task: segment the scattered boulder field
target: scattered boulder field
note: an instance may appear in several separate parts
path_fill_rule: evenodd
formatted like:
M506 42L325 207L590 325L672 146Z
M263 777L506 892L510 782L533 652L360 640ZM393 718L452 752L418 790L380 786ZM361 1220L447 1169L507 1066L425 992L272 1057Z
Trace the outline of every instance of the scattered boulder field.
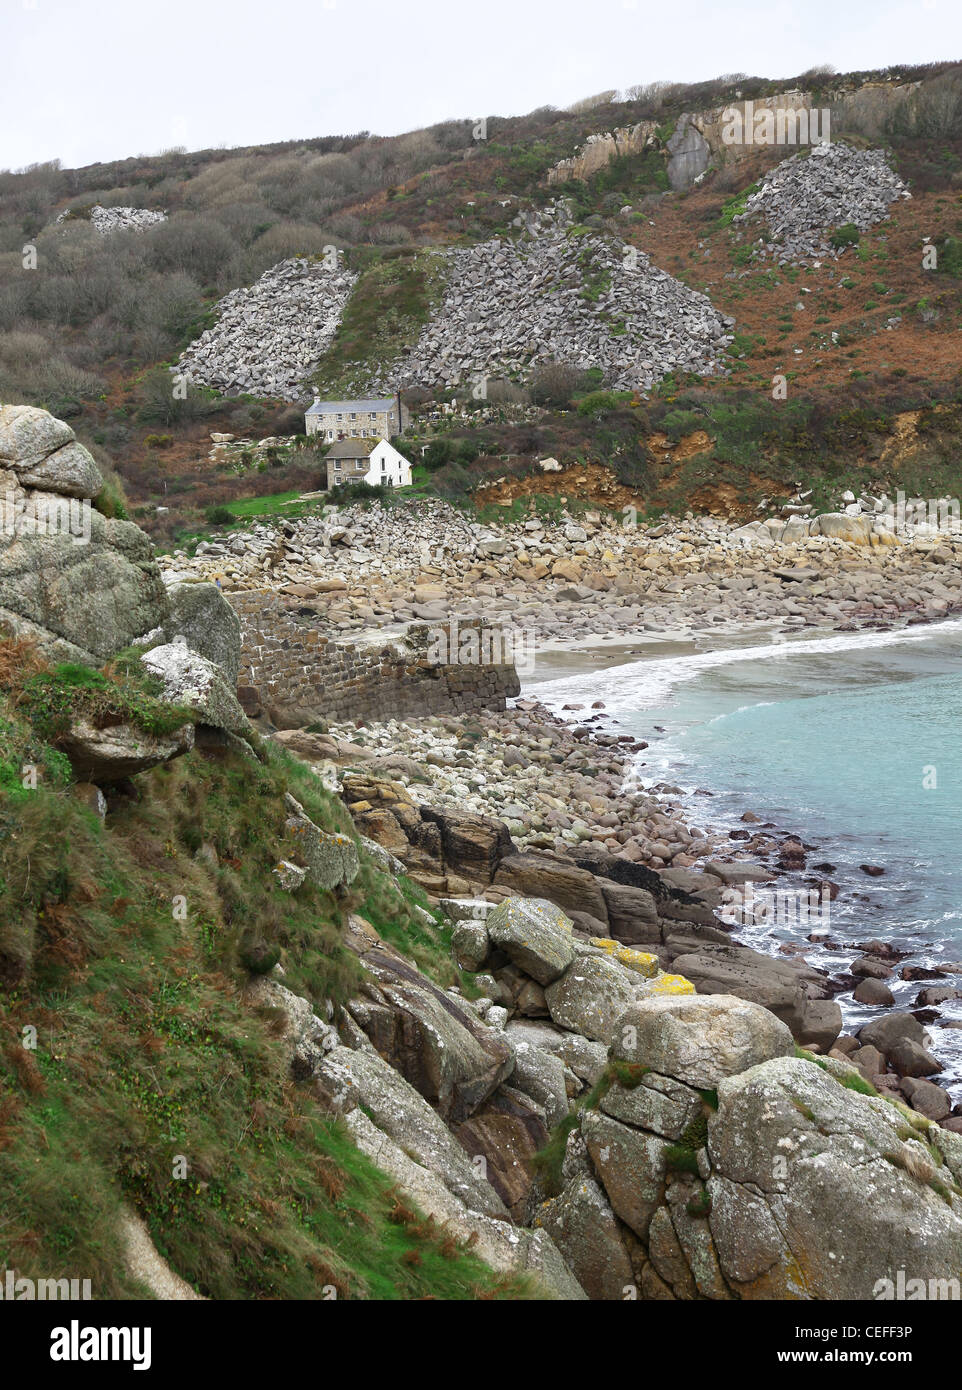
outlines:
M443 502L424 500L389 509L353 506L324 514L260 524L199 543L193 556L176 550L163 561L169 582L204 579L229 591L267 586L313 605L318 625L348 632L453 616L479 616L541 642L574 640L603 635L622 637L765 625L789 632L823 625L836 629L939 618L957 611L962 600L961 536L920 527L901 538L882 512L835 512L816 517L775 517L745 525L693 514L651 526L623 526L609 513L481 525Z

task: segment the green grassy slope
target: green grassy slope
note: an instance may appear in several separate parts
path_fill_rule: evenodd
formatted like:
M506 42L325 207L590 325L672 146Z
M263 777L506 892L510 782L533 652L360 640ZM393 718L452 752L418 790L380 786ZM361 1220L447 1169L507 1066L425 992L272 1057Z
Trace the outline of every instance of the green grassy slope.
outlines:
M304 886L295 897L279 890L270 871L282 854L283 794L289 787L323 828L352 833L346 811L305 768L274 749L259 764L231 754L191 755L138 777L128 794L113 798L105 825L72 794L64 758L39 735L47 708L23 649L0 643L0 718L5 737L0 779L0 1175L4 1198L0 1229L0 1265L28 1276L90 1278L95 1297L148 1297L125 1272L117 1229L119 1206L127 1201L141 1213L162 1256L203 1295L217 1299L322 1298L451 1299L530 1296L527 1282L501 1280L397 1197L387 1180L355 1149L346 1131L289 1080L276 1010L252 1010L239 999L248 964L262 965L279 951L289 987L316 1003L347 998L360 978L360 964L339 943L344 913L366 902L392 937L429 963L446 959L444 939L413 919L407 895L368 862L348 898L339 899ZM156 707L126 676L108 672L106 693L94 679L56 686L107 721L119 705L148 721Z

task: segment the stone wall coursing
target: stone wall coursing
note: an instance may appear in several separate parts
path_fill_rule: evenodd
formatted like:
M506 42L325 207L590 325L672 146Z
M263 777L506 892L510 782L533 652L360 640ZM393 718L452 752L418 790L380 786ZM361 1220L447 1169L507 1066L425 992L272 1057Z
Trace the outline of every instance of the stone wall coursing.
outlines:
M429 658L428 632L450 631L446 622L413 624L382 641L349 635L315 626L302 603L266 590L246 590L226 595L242 623L242 648L238 694L248 715L264 712L274 721L308 722L317 717L339 721L469 713L485 709L504 710L507 697L520 693L520 683L514 666L509 664L472 664L440 665ZM459 631L481 626L479 620L460 620Z

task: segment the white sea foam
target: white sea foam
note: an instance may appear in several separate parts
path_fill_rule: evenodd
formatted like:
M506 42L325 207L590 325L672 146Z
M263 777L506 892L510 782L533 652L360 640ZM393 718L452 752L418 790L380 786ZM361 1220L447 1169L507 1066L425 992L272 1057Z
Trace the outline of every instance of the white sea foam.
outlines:
M942 623L917 625L899 629L836 634L830 637L790 640L645 661L641 660L554 680L534 682L524 687L522 696L538 699L563 717L578 721L584 714L559 709L563 703L586 702L603 695L608 715L636 711L664 704L676 685L695 679L708 670L741 662L761 661L800 661L807 657L851 651L868 651L946 637L962 635L962 619L951 619Z

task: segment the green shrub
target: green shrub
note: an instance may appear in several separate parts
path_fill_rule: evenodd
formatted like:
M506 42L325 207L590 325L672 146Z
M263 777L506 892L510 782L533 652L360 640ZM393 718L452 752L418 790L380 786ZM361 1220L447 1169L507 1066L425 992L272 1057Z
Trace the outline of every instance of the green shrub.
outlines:
M633 398L633 393L629 391L602 391L592 392L584 396L578 401L577 408L579 415L590 416L606 411L617 410L630 403Z
M735 216L743 214L746 210L747 202L750 196L760 189L761 184L757 182L747 187L724 204L720 216L720 224L725 227L730 226Z
M861 235L856 225L852 223L846 223L835 229L830 236L830 243L834 249L840 249L852 245L858 245Z
M93 503L95 510L107 519L128 520L127 503L123 487L118 477L111 472L105 475L103 487Z
M431 472L452 462L455 458L457 450L454 442L448 435L442 435L430 441L424 453L422 460L423 465Z
M937 245L937 266L939 272L957 278L962 277L962 238L949 236Z

